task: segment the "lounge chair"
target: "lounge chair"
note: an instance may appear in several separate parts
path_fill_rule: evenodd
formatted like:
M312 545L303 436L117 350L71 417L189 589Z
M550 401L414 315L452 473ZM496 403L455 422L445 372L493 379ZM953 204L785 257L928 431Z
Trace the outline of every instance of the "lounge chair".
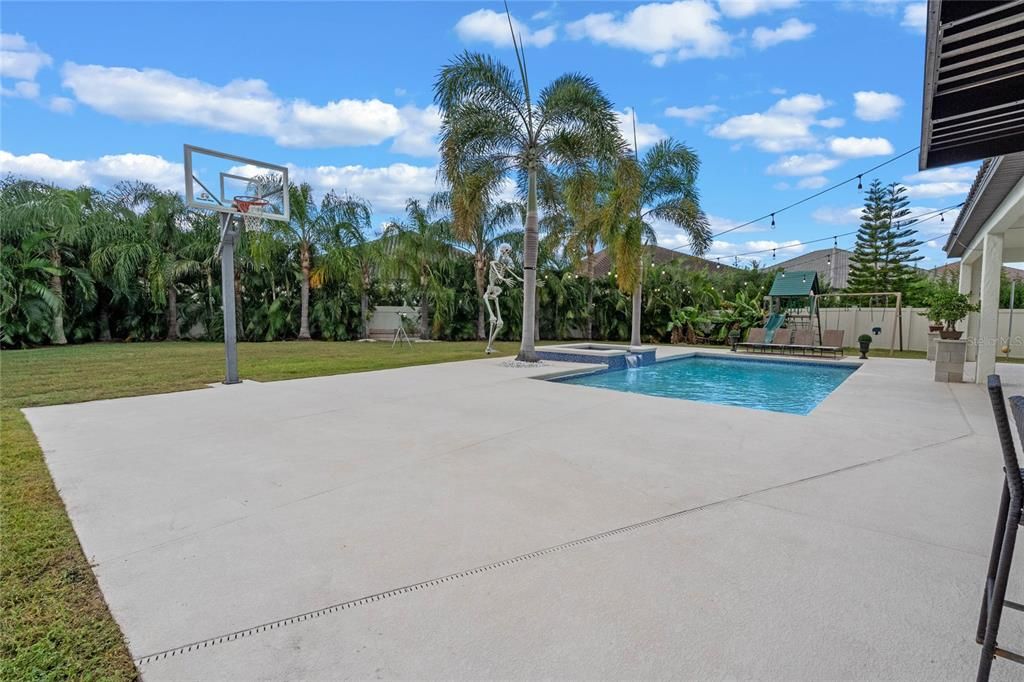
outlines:
M743 348L747 350L762 350L764 346L764 342L766 330L763 328L750 328L748 332L747 341L736 344L737 348Z
M765 346L769 352L776 352L785 353L791 346L792 330L786 328L776 330L771 342Z
M826 353L831 353L834 359L837 355L842 358L845 354L844 345L844 330L823 330L822 344L819 348L822 355Z
M814 335L813 330L807 329L794 331L793 336L791 350L795 353L799 353L805 355L815 353L818 347L814 343Z

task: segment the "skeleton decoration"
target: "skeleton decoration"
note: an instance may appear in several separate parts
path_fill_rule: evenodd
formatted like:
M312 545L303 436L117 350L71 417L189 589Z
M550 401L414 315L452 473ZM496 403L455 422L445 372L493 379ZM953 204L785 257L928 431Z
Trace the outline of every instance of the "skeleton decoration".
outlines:
M501 284L514 285L516 281L523 282L522 278L513 271L512 249L509 244L503 243L498 248L498 257L492 260L489 265L489 273L488 286L483 297L489 316L490 329L487 347L485 351L488 354L494 353L493 342L503 325L498 302L498 298L502 292Z

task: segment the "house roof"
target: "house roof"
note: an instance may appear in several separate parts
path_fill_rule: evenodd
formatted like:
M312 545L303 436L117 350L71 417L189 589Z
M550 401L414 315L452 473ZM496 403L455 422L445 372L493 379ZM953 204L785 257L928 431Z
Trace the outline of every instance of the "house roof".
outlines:
M949 276L955 278L959 278L959 263L952 263L939 266L928 271L929 276L934 277L940 277ZM1010 280L1024 281L1024 270L1003 265L1002 270Z
M1019 0L930 0L927 5L927 17L922 127L919 164L921 170L1017 152L1024 150L1024 62L1024 47L1019 39L1024 30L1024 17Z
M944 247L945 252L951 257L962 257L985 223L1024 177L1024 152L986 159L982 164Z
M810 270L808 271L789 271L777 273L768 296L785 298L790 297L805 297L820 291L817 271Z
M771 270L777 270L782 269L786 271L795 270L800 271L813 270L817 272L820 282L834 289L846 289L850 267L850 258L853 254L848 250L831 247L810 252L776 264L766 269Z
M708 271L716 269L723 269L736 270L732 266L722 263L682 253L658 246L646 246L645 251L645 262L652 262L658 265L670 262L677 262L687 269ZM594 254L594 277L606 277L612 271L612 257L606 248Z

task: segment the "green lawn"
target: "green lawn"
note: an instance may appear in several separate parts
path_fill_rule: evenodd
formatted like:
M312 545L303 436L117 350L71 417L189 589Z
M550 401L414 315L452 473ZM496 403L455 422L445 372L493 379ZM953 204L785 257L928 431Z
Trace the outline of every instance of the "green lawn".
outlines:
M136 672L118 628L111 617L45 465L41 450L20 408L202 388L223 378L223 346L218 343L171 343L104 344L3 352L0 397L0 518L3 530L0 560L0 680L135 679ZM335 374L484 357L481 342L415 344L413 348L392 349L388 343L283 342L239 345L240 376L262 381ZM513 355L519 344L498 343L500 352Z

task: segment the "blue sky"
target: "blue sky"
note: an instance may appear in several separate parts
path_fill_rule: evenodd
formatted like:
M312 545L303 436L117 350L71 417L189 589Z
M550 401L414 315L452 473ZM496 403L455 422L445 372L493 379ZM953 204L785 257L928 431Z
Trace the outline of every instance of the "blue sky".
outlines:
M377 224L400 214L406 197L426 197L435 187L437 114L430 91L439 66L464 49L490 52L511 64L513 57L501 4L480 2L354 3L109 3L4 2L0 64L0 170L71 186L85 182L104 187L123 178L140 178L181 191L181 144L190 143L291 166L294 178L364 196L373 202ZM811 2L794 0L683 0L672 3L511 2L535 89L565 71L581 71L596 79L621 113L636 109L642 147L670 135L691 145L700 155L703 205L717 231L758 217L871 167L919 144L924 37L922 1ZM721 236L709 254L731 264L734 254L776 246L778 261L828 244L786 249L784 245L853 231L862 196L852 184L778 216L773 231L766 222ZM978 164L917 173L917 155L913 153L868 176L907 184L914 209L923 213L962 202ZM921 225L928 266L946 261L938 245L956 217L953 211ZM672 248L685 242L676 231L659 225L659 243ZM254 16L253 29L239 22ZM770 264L771 254L753 256Z

